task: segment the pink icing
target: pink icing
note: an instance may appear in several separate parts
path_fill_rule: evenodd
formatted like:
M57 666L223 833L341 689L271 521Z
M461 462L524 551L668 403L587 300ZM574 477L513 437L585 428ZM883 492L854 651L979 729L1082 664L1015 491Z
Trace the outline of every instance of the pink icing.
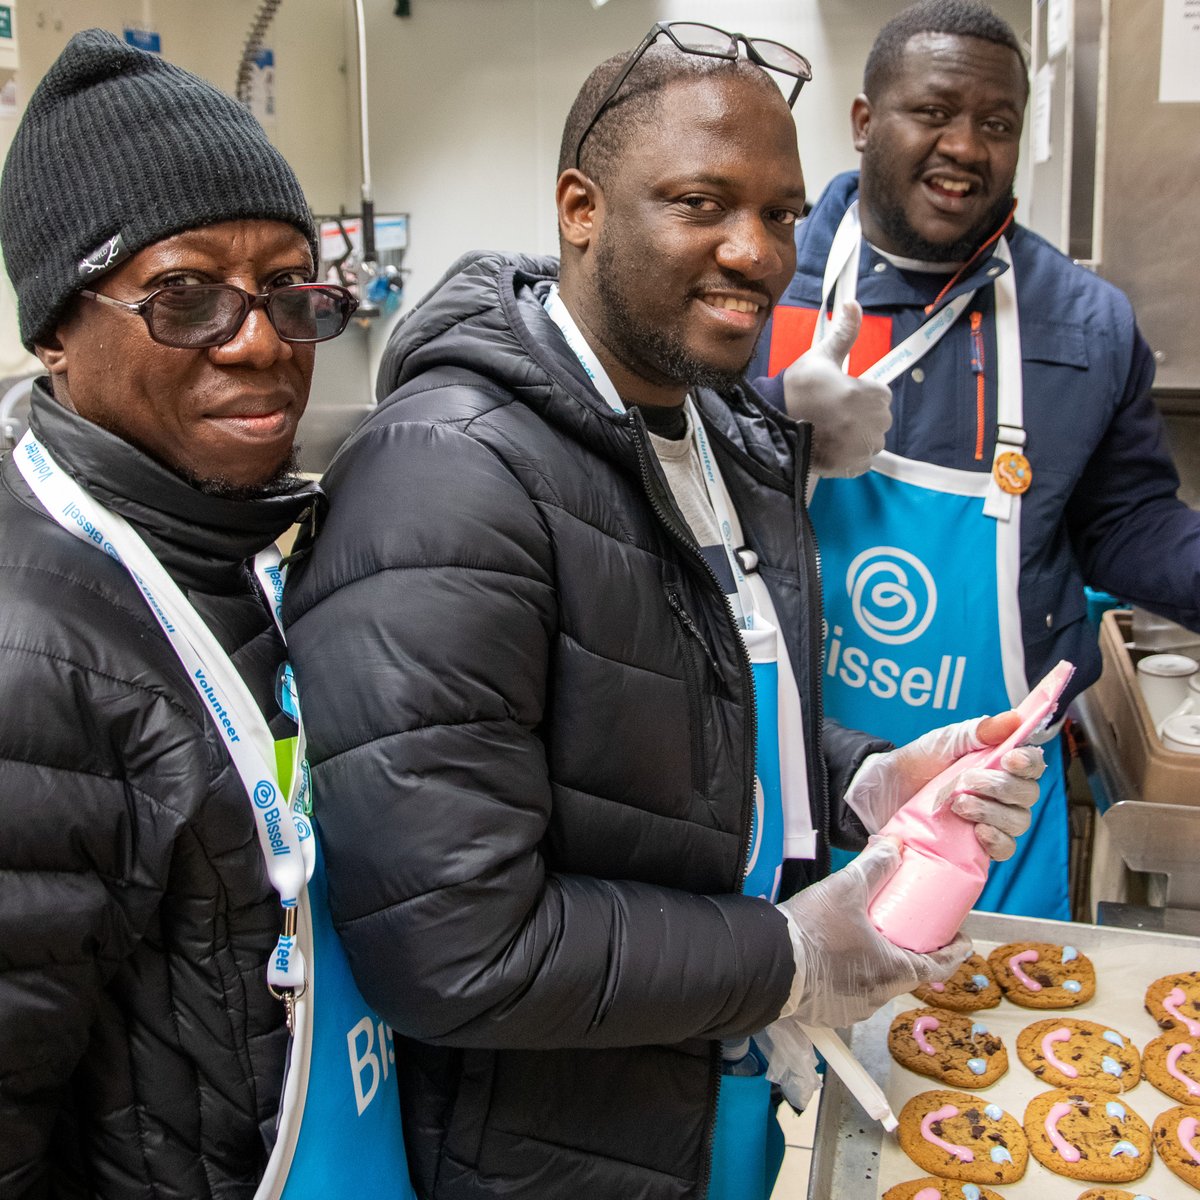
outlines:
M1010 958L1008 964L1010 969L1021 984L1030 991L1038 992L1042 989L1042 985L1027 975L1021 968L1019 964L1029 962L1036 962L1039 957L1038 951L1030 949L1022 952Z
M924 1188L913 1197L913 1200L941 1200L942 1192L936 1188Z
M931 1131L932 1124L958 1115L959 1111L954 1105L947 1105L942 1108L925 1116L921 1123L921 1131L923 1138L963 1162L969 1163L974 1161L974 1152L966 1147L949 1143L934 1135Z
M1184 1084L1189 1094L1195 1096L1200 1096L1200 1083L1184 1075L1177 1066L1178 1061L1184 1054L1193 1052L1194 1048L1192 1044L1187 1042L1181 1042L1174 1045L1168 1053L1166 1061L1166 1069L1169 1074Z
M1080 1151L1066 1142L1058 1132L1057 1123L1071 1111L1071 1104L1060 1102L1052 1105L1045 1119L1045 1131L1051 1143L1065 1161L1073 1163L1079 1161L1081 1156Z
M1166 1012L1184 1025L1191 1036L1200 1036L1200 1022L1196 1021L1179 1011L1179 1007L1186 999L1184 991L1177 986L1167 996L1162 1003Z
M930 1016L921 1016L914 1022L913 1031L914 1038L921 1052L925 1054L932 1055L936 1053L934 1046L924 1037L926 1030L937 1030L940 1026L940 1022L937 1018Z
M1193 1117L1186 1117L1181 1120L1177 1129L1177 1136L1181 1146L1191 1157L1193 1161L1200 1163L1200 1151L1196 1149L1195 1141L1198 1125L1197 1119Z
M1072 1032L1064 1026L1049 1032L1043 1039L1041 1045L1042 1053L1050 1065L1069 1078L1073 1079L1078 1077L1078 1071L1073 1066L1058 1059L1051 1048L1054 1044L1069 1041Z
M943 982L935 981L930 983L931 990L940 993L944 992L946 988L946 984ZM920 1193L918 1196L914 1197L914 1200L920 1200ZM927 1191L931 1191L931 1189L924 1189Z

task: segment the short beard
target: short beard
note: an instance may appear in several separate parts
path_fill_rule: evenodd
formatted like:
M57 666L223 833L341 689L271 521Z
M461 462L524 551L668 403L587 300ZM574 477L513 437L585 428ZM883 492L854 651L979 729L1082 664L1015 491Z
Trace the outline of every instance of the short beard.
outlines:
M867 198L872 215L896 253L918 261L956 264L966 262L989 236L995 233L1008 216L1014 204L1014 196L1011 187L972 229L953 242L933 242L926 239L909 224L902 207L887 196L876 196L873 191ZM864 174L868 173L868 166L864 159Z
M716 367L693 356L672 332L643 324L631 313L624 294L615 283L619 273L610 239L601 239L597 252L596 288L605 317L605 333L610 350L622 358L626 365L651 383L704 387L723 392L731 390L742 381L750 356L739 370L730 370Z
M204 478L196 476L177 467L169 468L204 495L237 501L247 501L267 498L292 492L304 484L298 473L299 446L294 445L288 457L266 481L255 484L236 484L221 475Z

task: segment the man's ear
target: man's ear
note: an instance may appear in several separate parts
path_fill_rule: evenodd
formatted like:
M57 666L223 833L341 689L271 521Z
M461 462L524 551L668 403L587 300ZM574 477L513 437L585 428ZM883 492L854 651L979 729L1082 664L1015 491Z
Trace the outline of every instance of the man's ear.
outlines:
M45 335L44 339L34 345L34 352L41 361L47 371L52 377L65 376L67 369L67 352L56 332Z
M851 118L853 143L856 151L861 152L865 149L868 134L871 115L871 104L866 94L858 94L852 103Z
M563 241L581 251L587 250L597 233L603 216L603 193L597 184L578 168L569 168L560 175L556 187L556 203L560 232Z

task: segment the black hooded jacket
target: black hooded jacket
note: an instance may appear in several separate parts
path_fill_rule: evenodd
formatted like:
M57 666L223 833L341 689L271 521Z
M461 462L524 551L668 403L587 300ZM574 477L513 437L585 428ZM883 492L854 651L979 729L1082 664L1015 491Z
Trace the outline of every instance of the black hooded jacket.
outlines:
M124 567L62 529L36 501L9 455L0 468L0 1196L249 1200L253 1195L272 1145L287 1042L282 1007L266 990L266 963L280 930L280 905L266 877L245 790L190 680ZM244 502L205 496L131 446L57 404L39 383L30 416L34 434L83 488L132 523L225 647L265 713L276 713L275 680L284 647L246 563L313 504L312 491ZM272 725L278 737L288 733L281 713Z
M378 383L383 404L342 450L325 479L332 507L309 558L292 573L284 607L302 693L334 915L367 1001L395 1027L410 1165L422 1198L703 1197L709 1168L719 1038L751 1034L775 1018L788 995L794 966L784 917L767 902L738 895L748 846L753 792L754 732L751 671L726 603L671 499L639 414L615 415L600 398L540 303L557 271L555 261L476 254L461 260L393 335ZM725 480L780 615L806 710L806 744L819 746L820 609L815 551L803 504L808 432L743 390L699 400ZM809 779L824 861L833 805L821 755L810 753ZM834 796L874 742L840 731ZM822 868L791 863L792 889Z

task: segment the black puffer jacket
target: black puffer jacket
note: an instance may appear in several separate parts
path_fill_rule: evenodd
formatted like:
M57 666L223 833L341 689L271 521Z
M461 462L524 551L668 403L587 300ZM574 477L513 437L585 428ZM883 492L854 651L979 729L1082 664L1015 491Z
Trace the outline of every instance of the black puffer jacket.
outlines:
M716 1094L716 1039L755 1032L779 1014L794 970L784 919L769 903L737 895L748 846L754 743L748 663L716 582L689 546L638 413L617 417L598 396L540 304L557 264L491 255L465 258L393 335L379 389L394 394L345 447L325 479L333 503L311 556L291 578L284 609L306 709L334 914L366 998L407 1039L398 1049L411 1167L422 1197L672 1198L704 1195ZM722 470L783 622L803 696L815 697L820 618L813 544L801 502L808 432L742 392L700 399ZM819 825L829 820L825 769L813 754L809 776ZM806 738L817 746L818 717L810 703Z
M272 1144L286 1045L282 1008L266 991L265 965L280 928L280 908L264 872L245 791L186 673L123 567L64 531L35 501L10 456L0 473L0 1195L6 1200L29 1196L232 1200L252 1196ZM59 406L39 387L31 414L34 433L82 486L133 524L217 635L266 713L278 713L273 686L283 645L245 562L288 527L313 500L309 493L244 503L206 497L125 443Z

